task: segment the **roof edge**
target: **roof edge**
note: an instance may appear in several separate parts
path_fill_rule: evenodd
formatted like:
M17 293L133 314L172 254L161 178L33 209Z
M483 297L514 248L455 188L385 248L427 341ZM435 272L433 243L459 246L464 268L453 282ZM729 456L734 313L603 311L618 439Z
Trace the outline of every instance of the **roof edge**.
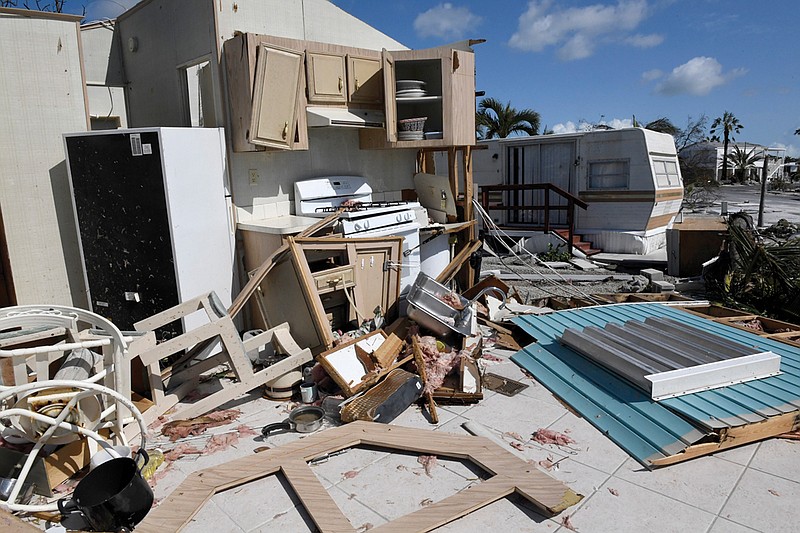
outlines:
M80 22L85 17L82 15L67 14L61 13L47 12L34 10L15 8L6 8L0 7L0 14L16 15L28 18L32 18L56 20L68 22Z

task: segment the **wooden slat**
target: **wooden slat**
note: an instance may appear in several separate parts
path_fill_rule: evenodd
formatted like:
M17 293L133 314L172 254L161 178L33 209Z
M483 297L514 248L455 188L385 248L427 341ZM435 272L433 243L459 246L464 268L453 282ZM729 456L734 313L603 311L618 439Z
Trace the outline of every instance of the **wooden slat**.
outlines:
M480 248L482 244L481 241L473 241L465 246L437 277L436 280L438 283L445 284L451 280L458 272L461 268L469 259L472 254Z
M655 466L667 466L705 455L772 437L788 432L800 429L800 411L795 411L769 418L763 421L733 428L720 432L720 441L691 445L679 453L652 461Z
M500 475L489 480L471 486L454 495L429 506L377 527L373 531L384 533L391 533L424 532L432 530L482 507L492 503L515 492L515 480Z
M142 522L136 526L137 533L159 533L179 531L195 516L200 509L215 493L215 486L203 482L203 471L193 473L184 480L179 487L156 508L150 511Z
M321 483L305 462L296 460L284 463L281 467L284 474L316 525L322 532L341 533L351 533L355 530L330 495L328 491Z

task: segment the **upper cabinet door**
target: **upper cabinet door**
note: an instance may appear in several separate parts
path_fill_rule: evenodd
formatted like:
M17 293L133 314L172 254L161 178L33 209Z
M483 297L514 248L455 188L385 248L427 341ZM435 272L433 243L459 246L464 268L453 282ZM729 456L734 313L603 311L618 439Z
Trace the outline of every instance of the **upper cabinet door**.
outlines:
M306 67L308 90L308 101L312 103L329 102L346 102L347 97L345 71L345 56L313 52L306 52Z
M348 66L348 100L353 103L377 104L382 103L384 99L383 86L383 78L381 75L381 60L349 55L347 56Z
M385 119L386 137L388 142L397 142L397 110L395 104L396 95L395 78L395 63L391 53L383 48L381 63L383 75L383 84L385 107Z
M297 119L298 101L301 91L303 56L301 52L283 49L260 43L256 62L255 87L252 106L251 129L248 134L248 141L254 144L278 148L293 149L297 136Z

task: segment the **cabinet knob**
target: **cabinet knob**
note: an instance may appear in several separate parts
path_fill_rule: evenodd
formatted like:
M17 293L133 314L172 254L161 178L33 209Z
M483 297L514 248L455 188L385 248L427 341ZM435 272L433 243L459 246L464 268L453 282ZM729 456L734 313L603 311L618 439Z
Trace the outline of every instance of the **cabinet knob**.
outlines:
M289 121L285 122L284 127L282 133L282 139L287 139L288 135L288 126L289 126L288 122Z
M356 92L358 89L359 91L360 85L358 78L355 78L355 88Z
M338 90L341 92L343 89L343 78L340 76L338 79Z

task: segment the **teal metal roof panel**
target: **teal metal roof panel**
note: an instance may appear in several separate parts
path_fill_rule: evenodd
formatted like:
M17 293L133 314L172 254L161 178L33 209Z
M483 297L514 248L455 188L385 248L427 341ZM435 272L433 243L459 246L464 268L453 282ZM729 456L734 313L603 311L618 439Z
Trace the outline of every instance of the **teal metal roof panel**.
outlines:
M539 343L527 347L513 356L513 360L528 370L547 387L575 408L588 420L644 464L660 454L671 455L676 447L694 442L706 431L758 422L770 416L797 410L800 405L800 349L658 303L610 305L566 310L547 315L518 317L515 322L537 339ZM630 320L644 321L647 317L669 317L726 339L765 351L771 351L781 356L781 375L655 402L631 384L560 344L557 339L566 328L583 328L591 325L601 327L608 323L623 323ZM620 404L632 408L636 414L628 413Z

